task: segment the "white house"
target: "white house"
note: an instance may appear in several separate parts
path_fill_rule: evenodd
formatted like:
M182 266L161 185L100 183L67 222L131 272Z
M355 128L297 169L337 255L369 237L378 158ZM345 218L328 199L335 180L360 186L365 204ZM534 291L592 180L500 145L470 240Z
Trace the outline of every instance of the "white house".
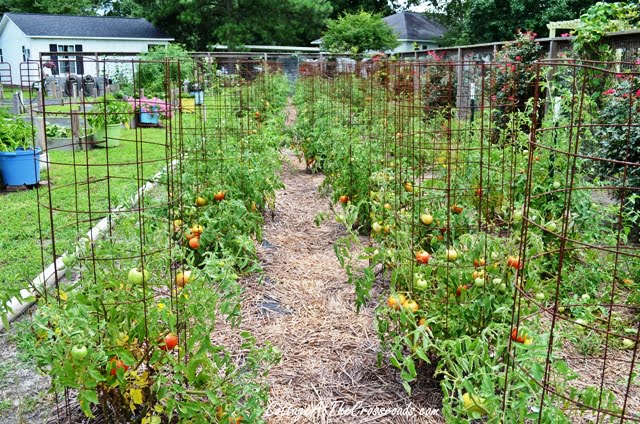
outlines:
M51 61L56 65L52 70L53 74L90 74L95 76L103 74L100 66L93 57L84 57L73 53L80 52L105 53L121 52L137 54L146 52L153 46L169 44L173 38L144 19L116 17L56 15L21 13L5 13L0 22L0 63L0 77L6 84L8 64L11 68L11 83L15 85L21 84L21 62L23 86L27 67L31 69L30 79L35 79L33 73L39 71L40 53L55 52L60 54L43 57L43 61ZM29 66L23 64L28 61L33 61Z
M396 35L399 45L393 50L386 53L397 53L412 52L418 50L427 50L438 47L438 39L446 34L447 28L439 23L428 18L422 14L415 12L405 11L382 18L392 28ZM321 38L311 42L312 45L321 45Z

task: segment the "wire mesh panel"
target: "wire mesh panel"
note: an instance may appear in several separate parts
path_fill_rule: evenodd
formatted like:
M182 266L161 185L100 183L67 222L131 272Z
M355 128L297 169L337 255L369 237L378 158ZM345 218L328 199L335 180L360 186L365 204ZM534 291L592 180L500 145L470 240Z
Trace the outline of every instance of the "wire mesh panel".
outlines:
M560 409L566 418L575 422L628 422L640 420L637 398L638 388L635 382L638 334L637 311L637 282L640 271L637 218L640 163L638 155L639 130L638 113L638 92L640 85L637 66L626 65L632 69L623 73L607 70L619 68L616 64L583 64L552 62L538 67L538 85L549 84L545 97L537 96L534 107L548 111L537 124L530 143L526 201L523 209L522 268L517 277L513 327L541 342L535 363L523 360L530 354L514 341L509 349L515 372L526 372L538 389L533 404L548 417ZM506 387L509 394L518 389Z
M208 422L258 418L266 407L264 372L278 357L269 347L257 347L248 333L237 334L239 357L213 336L218 320L227 319L235 326L239 321L239 273L256 269L255 237L261 232L262 210L273 203L277 179L279 143L276 110L282 109L289 84L276 67L262 61L235 60L237 74L218 73L217 63L199 58L155 61L123 57L111 59L85 57L84 64L101 70L105 76L102 96L84 94L86 79L62 98L42 92L33 100L32 119L43 139L49 183L37 192L43 264L53 262L48 289L40 288L42 301L34 316L33 332L39 341L32 355L51 377L57 401L57 422L79 422L82 413L112 422L189 420L205 415Z
M326 68L310 62L301 65L298 99L302 112L297 129L309 166L325 171L336 202L344 202L336 218L347 227L348 235L336 243L336 252L355 288L357 307L367 306L378 295L377 322L381 345L380 357L399 369L407 391L418 390L421 376L434 373L442 378L444 414L450 420L472 419L553 422L636 420L634 370L637 336L634 286L638 274L636 152L637 76L617 65L535 64L539 50L529 33L523 33L521 44L513 43L496 54L500 62L451 62L432 52L428 61L388 61L376 59L358 64L354 75L327 74Z

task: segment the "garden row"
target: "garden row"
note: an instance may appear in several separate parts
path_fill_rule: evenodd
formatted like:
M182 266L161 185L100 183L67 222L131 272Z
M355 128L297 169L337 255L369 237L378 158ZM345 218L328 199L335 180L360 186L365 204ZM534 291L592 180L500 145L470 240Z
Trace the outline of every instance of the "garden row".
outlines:
M213 341L217 326L224 321L240 323L240 276L258 270L255 247L263 221L261 212L271 206L278 186L279 151L288 83L282 75L265 72L254 79L226 85L212 77L202 105L187 113L178 110L164 121L164 129L137 129L117 147L101 151L104 162L92 151L62 152L51 164L50 173L67 174L72 197L62 185L53 186L40 194L40 211L45 231L51 230L51 243L43 247L44 256L55 259L65 252L65 277L40 299L31 330L22 336L38 366L51 377L54 390L66 394L58 406L65 411L74 397L87 416L99 415L110 421L156 423L175 420L198 422L259 421L266 406L265 372L279 357L270 346L257 346L250 334L238 331L239 349L234 351ZM108 219L102 238L92 243L82 235L85 227L102 218ZM78 232L79 242L72 244L64 229ZM133 189L125 196L120 179ZM160 171L155 182L148 177ZM176 81L184 79L178 71Z
M610 71L608 64L536 63L536 45L526 33L504 48L496 64L443 62L434 54L430 62L372 62L354 74L331 75L310 69L299 83L296 98L299 115L295 131L310 168L326 173L325 184L333 190L333 200L342 207L337 217L351 232L336 244L336 252L356 290L358 306L377 301L377 320L383 358L400 370L408 392L426 363L437 363L435 376L441 379L445 419L456 422L467 417L495 422L568 422L605 416L626 420L640 420L640 406L634 402L638 334L637 315L639 256L637 241L639 146L638 96L640 85L639 73ZM459 90L474 92L465 107L455 107ZM370 299L375 284L387 286L381 299ZM370 265L360 270L362 258ZM361 234L370 235L363 245Z

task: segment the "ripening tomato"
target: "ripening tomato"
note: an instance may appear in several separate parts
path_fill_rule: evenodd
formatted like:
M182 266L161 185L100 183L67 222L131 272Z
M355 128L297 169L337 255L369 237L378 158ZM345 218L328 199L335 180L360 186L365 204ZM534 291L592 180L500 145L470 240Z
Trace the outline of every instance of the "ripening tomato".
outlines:
M463 207L456 204L454 204L451 208L452 213L454 214L458 214L462 213L463 209Z
M199 237L195 237L195 236L189 240L189 246L194 249L198 249L200 246Z
M203 233L203 229L202 225L200 225L194 224L191 228L191 233L197 237L198 237Z
M456 292L456 296L459 297L462 293L463 291L468 289L468 286L466 285L459 285L457 288Z
M113 356L110 360L110 367L111 365L110 375L115 376L117 375L117 370L122 368L125 372L130 368L126 365L125 365L123 361Z
M164 343L161 343L160 348L161 350L170 351L174 349L177 346L178 342L178 336L171 333L168 333L164 338Z
M404 186L405 190L405 191L410 193L414 191L413 184L410 182L405 182Z
M432 215L424 213L420 215L420 219L421 221L424 225L428 225L432 224L434 219Z
M216 201L220 201L224 200L226 195L224 191L218 191L218 192L214 194L214 198Z
M175 279L176 285L179 287L183 287L191 281L191 277L192 271L188 270L184 271L181 271L176 274Z
M402 305L402 307L414 313L418 311L419 310L419 306L418 303L413 300L406 300Z
M516 341L518 336L517 337L518 329L517 327L513 327L511 331L511 339L514 341Z
M522 261L520 260L519 256L509 256L507 260L507 265L512 268L517 269L522 269L523 267Z
M431 256L428 252L422 251L420 251L415 254L416 261L420 264L428 264L429 260L430 260Z
M474 261L474 265L476 268L485 266L486 264L486 262L484 258L479 258L481 259L475 259Z
M343 195L339 197L339 202L343 204L347 204L349 201L349 196L345 195Z
M390 308L398 310L402 305L402 304L406 302L406 298L404 295L400 294L394 294L396 295L391 295L388 299L387 303Z
M199 196L196 199L196 206L201 207L206 205L207 203L207 202L206 198Z

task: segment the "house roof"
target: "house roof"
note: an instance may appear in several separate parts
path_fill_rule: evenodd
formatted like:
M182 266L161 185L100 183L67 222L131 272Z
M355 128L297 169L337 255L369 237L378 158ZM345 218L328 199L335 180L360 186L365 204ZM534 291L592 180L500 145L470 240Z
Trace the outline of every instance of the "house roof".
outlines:
M106 38L145 39L155 39L174 40L171 36L156 27L145 19L141 18L108 17L102 16L85 16L15 13L5 13L3 19L10 19L29 37L52 37Z
M421 41L433 40L444 36L448 29L436 21L431 20L419 13L405 11L382 18L394 31L398 40ZM321 37L311 42L312 45L320 45L322 41Z
M399 40L410 40L414 41L423 40L433 40L444 36L447 31L447 28L435 21L429 19L422 14L414 12L405 11L385 17L383 20L392 27Z

